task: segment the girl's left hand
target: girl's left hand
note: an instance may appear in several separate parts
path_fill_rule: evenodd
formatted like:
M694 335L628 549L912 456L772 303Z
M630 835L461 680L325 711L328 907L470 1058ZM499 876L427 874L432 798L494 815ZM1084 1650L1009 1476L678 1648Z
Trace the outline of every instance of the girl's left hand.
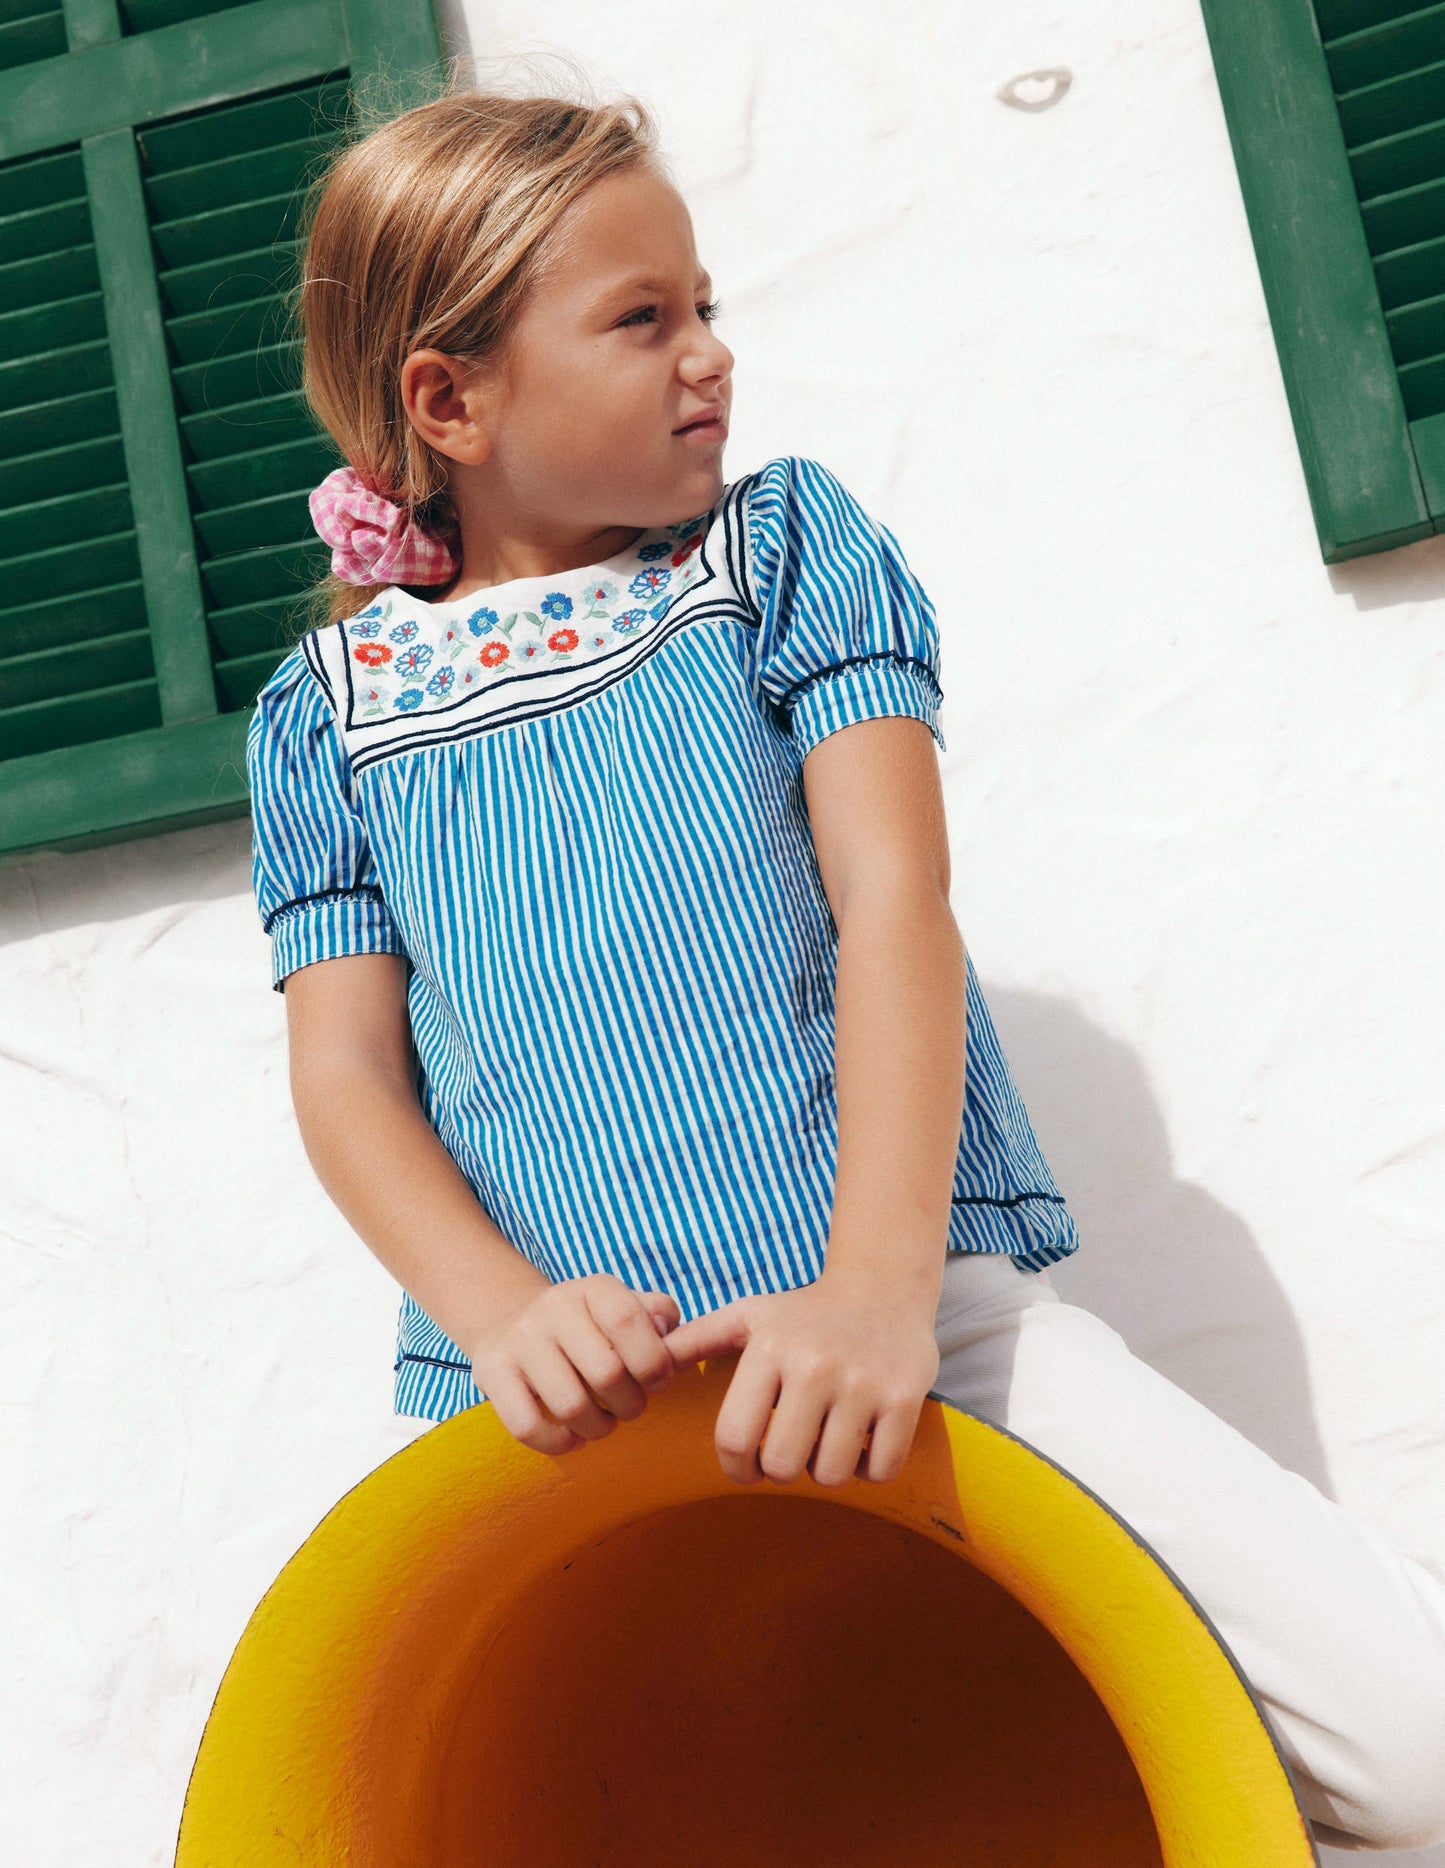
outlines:
M714 1440L725 1474L742 1485L768 1479L792 1484L806 1468L820 1485L838 1485L855 1475L882 1483L897 1477L911 1448L923 1402L937 1377L940 1357L934 1332L936 1305L924 1309L882 1285L876 1275L826 1270L815 1282L785 1292L748 1296L679 1326L663 1339L678 1365L741 1349L742 1355L718 1415Z

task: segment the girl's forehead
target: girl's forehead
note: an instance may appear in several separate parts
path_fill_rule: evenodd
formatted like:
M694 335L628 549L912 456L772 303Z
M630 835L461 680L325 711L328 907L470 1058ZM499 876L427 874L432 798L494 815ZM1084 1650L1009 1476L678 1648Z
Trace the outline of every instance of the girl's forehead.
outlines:
M589 187L569 208L554 228L551 263L544 269L549 276L574 282L584 276L593 287L623 282L628 277L675 277L679 269L698 271L691 219L680 194L667 180L642 166L603 178Z

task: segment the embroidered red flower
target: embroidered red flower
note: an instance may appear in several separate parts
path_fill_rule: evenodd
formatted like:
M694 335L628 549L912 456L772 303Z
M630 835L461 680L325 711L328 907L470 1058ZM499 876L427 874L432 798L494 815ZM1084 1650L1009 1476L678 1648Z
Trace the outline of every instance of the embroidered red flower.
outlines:
M353 652L356 659L364 665L370 667L382 666L392 659L393 652L391 648L383 644L372 642L365 642L358 645Z
M479 653L479 661L488 668L497 666L508 658L510 653L509 647L505 642L493 641L486 644Z
M689 557L699 544L702 534L698 531L680 544L672 556L671 563L674 567L681 565Z
M571 628L564 628L553 631L546 639L549 647L560 654L569 652L577 647L579 639L577 631Z

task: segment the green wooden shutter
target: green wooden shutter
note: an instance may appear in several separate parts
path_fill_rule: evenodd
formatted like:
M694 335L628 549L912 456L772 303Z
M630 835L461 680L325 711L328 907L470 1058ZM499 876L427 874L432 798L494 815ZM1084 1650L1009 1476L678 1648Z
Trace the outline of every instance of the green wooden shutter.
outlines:
M380 68L397 103L434 93L444 68L430 0L69 0L52 14L0 0L0 554L9 594L0 628L0 853L78 847L246 813L244 746L254 695L300 632L304 595L326 570L327 551L312 529L305 495L340 458L305 409L283 295L295 280L303 186L345 131L353 86Z
M1384 0L1202 0L1204 16L1323 556L1330 563L1411 542L1445 528L1445 5Z

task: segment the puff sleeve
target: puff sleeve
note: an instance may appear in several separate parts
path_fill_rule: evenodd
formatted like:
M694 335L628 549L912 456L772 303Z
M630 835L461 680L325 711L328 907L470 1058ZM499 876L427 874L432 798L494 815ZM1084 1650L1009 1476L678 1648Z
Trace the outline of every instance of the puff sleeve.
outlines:
M780 457L757 471L747 492L746 527L750 592L758 625L753 676L756 696L791 740L799 759L829 733L869 717L904 715L924 720L941 750L947 747L937 718L941 699L939 642L934 608L889 529L872 518L828 469L805 457Z
M273 989L283 992L286 975L314 962L357 952L406 952L405 944L383 897L364 824L351 793L349 767L337 720L327 696L299 646L284 660L260 691L247 735L246 755L253 824L253 887L264 931L272 941Z

